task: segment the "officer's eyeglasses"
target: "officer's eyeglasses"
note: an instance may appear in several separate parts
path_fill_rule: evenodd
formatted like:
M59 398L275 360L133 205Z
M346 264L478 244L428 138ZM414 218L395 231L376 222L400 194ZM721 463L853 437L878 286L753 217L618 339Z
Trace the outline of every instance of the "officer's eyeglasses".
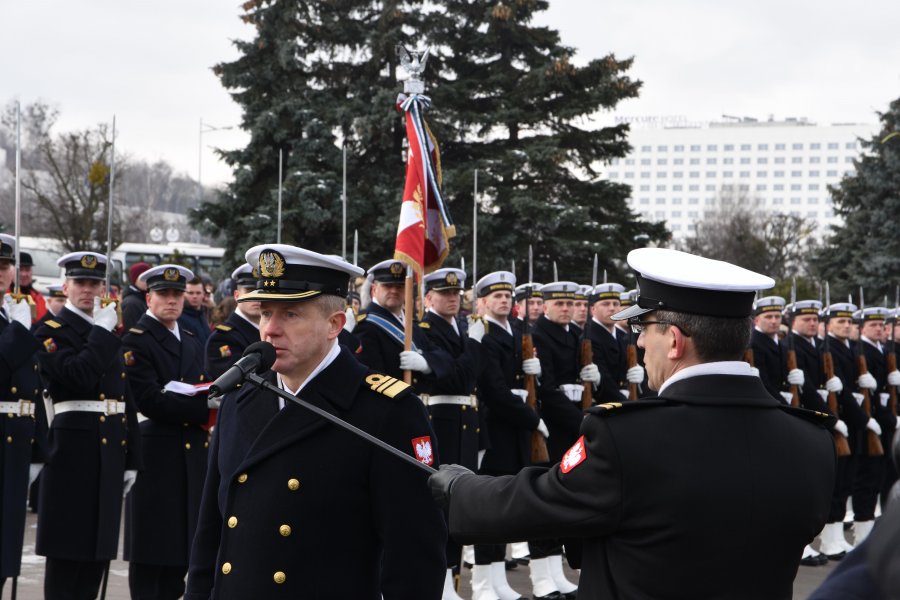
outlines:
M655 320L657 321L651 321L629 320L628 324L635 335L640 335L648 325L666 325L678 327L686 337L690 337L690 333L685 330L684 327L676 323L669 321Z

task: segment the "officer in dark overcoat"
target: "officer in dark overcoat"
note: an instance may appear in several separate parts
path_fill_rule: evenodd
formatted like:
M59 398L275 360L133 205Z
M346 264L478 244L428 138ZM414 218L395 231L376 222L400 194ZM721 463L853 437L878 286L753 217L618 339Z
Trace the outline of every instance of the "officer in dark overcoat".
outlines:
M639 329L651 388L658 389L659 399L597 405L589 410L577 441L551 469L529 467L515 476L493 478L467 472L464 468L445 464L429 481L436 499L449 503L451 534L468 543L526 537L576 536L584 541L579 597L615 599L654 598L790 598L802 551L826 522L834 476L835 451L830 433L823 425L834 418L820 413L791 408L773 399L742 357L749 341L751 309L755 290L773 287L774 280L732 265L666 249L646 248L630 252L628 262L636 271L640 292L637 305L618 314ZM741 561L721 549L731 547L736 539L742 540Z
M206 360L205 367L210 379L216 379L238 360L247 346L259 340L259 302L245 302L238 304L235 310L223 323L216 326L207 341L205 354ZM232 279L235 283L234 296L235 300L255 289L257 279L250 265L244 264L233 271Z
M192 272L182 266L167 264L147 270L140 276L148 285L148 311L123 338L124 362L139 413L143 460L143 467L126 501L125 559L129 561L129 586L133 598L179 598L183 593L190 546L194 534L208 455L208 436L205 426L210 418L205 394L190 395L191 390L180 391L176 385L208 383L203 370L203 347L191 333L177 326L177 318L181 313L186 282L193 278Z
M268 600L285 599L435 600L440 597L445 568L446 531L442 514L431 500L422 472L299 406L245 382L241 389L224 397L215 431L197 535L193 547L186 600L264 598ZM345 321L345 299L349 277L362 271L343 260L279 243L249 249L246 260L260 268L259 289L240 301L262 301L260 335L276 348L276 361L265 377L272 383L341 418L428 464L437 465L437 449L423 404L402 381L370 370L335 340Z
M23 299L16 303L7 293L0 308L0 529L0 591L7 578L18 576L20 572L24 535L28 488L44 461L46 428L47 423L41 396L41 386L36 355L41 346L31 333L31 308ZM15 237L0 233L0 290L7 290L15 278Z
M36 553L47 557L44 584L45 598L96 598L107 562L116 558L119 540L123 487L134 482L140 463L140 440L135 410L127 382L120 338L113 333L118 321L115 302L101 308L100 303L106 271L106 256L91 252L74 252L60 258L57 264L67 272L64 287L68 300L58 315L45 321L35 334L43 346L39 361L53 413L49 437L49 457L41 474Z
M625 292L625 287L618 283L608 282L596 286L588 296L591 322L587 329L592 348L593 361L600 373L600 382L595 396L598 402L617 402L625 398L629 383L633 382L639 385L643 383L645 375L644 369L638 365L629 370L627 356L627 333L617 326L611 317L621 309L621 294Z

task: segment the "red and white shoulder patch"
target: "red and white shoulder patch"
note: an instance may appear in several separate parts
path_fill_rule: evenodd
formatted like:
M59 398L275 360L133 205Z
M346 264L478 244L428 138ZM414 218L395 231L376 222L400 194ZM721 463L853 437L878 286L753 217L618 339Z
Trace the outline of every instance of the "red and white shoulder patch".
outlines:
M434 464L434 456L430 436L423 436L412 440L412 444L416 459L423 463L430 466Z
M49 353L53 353L58 349L57 346L52 338L48 338L43 341L44 349Z
M581 463L586 459L586 451L584 443L584 436L582 435L570 449L565 454L560 463L560 470L564 473L568 473Z

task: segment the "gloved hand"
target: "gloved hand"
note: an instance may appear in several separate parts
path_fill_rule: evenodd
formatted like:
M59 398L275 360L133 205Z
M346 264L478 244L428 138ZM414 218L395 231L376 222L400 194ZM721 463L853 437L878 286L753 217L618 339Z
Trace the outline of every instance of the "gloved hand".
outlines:
M879 400L882 407L887 407L889 402L890 396L890 395L891 394L882 392L883 393L879 393Z
M448 508L450 503L450 497L452 485L457 478L467 475L475 475L472 471L465 467L455 464L442 464L439 468L438 472L430 476L427 481L429 487L431 491L432 497L439 506L443 508Z
M845 422L839 419L838 419L834 426L834 430L836 431L845 437L849 436L848 428Z
M469 317L468 337L473 340L480 343L481 342L486 331L484 321L481 319L473 319Z
M788 383L792 385L803 386L805 382L805 376L803 371L799 369L793 369L788 372L787 377Z
M595 385L600 383L601 376L596 364L591 363L591 364L584 366L581 370L579 374L581 381L590 383Z
M626 379L629 383L638 384L642 383L644 379L644 368L640 366L630 367L626 372Z
M26 300L23 299L15 303L11 296L7 294L4 298L6 312L9 316L11 322L18 322L25 328L30 330L32 322L31 309Z
M899 414L896 418L895 430L900 430L900 416ZM898 439L900 439L900 437L894 436Z
M900 386L900 370L895 370L887 374L887 381L889 385L894 386Z
M760 372L758 368L754 367L751 367L750 369L753 376L758 377L760 376Z
M833 376L825 382L825 387L828 392L832 392L838 394L842 392L843 388L843 384L841 379L835 376Z
M124 471L123 484L124 482L123 491L123 497L127 496L127 495L136 481L137 474L137 470L129 469Z
M403 370L417 371L428 375L432 370L423 356L414 351L403 351L399 353L400 359L400 368Z
M30 488L31 486L37 478L42 469L44 465L43 463L31 463L29 467L29 474L28 487Z
M345 311L346 321L343 327L343 329L349 333L352 333L357 323L356 319L356 315L353 311L352 307L348 306Z
M870 430L879 436L883 433L881 427L877 421L873 418L869 418L869 419L865 427Z
M95 296L94 301L93 314L94 324L108 331L112 331L116 326L118 321L118 317L116 313L116 303L112 302L106 306L101 308L101 299Z
M544 437L545 438L549 438L549 431L543 419L540 419L537 427L537 431L539 431Z
M873 390L877 389L877 383L874 377L870 373L866 373L859 376L857 382L858 387Z
M864 401L864 394L860 393L853 392L852 395L857 402L859 406L863 406L862 405Z
M779 391L780 394L784 400L786 404L790 404L793 400L793 396L791 392Z
M219 409L221 402L221 396L208 396L207 399L207 405L209 409Z
M539 359L535 358L531 358L523 360L522 367L523 372L527 375L541 376L541 367Z

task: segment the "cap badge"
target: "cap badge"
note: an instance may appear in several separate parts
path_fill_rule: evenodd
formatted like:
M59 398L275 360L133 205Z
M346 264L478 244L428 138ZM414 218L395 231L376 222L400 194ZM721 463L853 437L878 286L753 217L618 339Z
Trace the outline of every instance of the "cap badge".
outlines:
M179 277L179 273L178 269L174 268L168 268L164 270L163 275L164 280L171 282L178 281Z
M399 262L395 262L391 264L389 269L391 274L396 277L396 276L400 276L403 272L403 264Z
M259 261L259 271L262 277L268 277L277 278L284 275L285 267L285 261L281 254L275 251L268 251L260 254Z
M81 259L80 263L82 267L89 269L95 269L97 266L97 262L98 262L96 257L92 255L84 255Z
M447 284L452 286L456 286L458 283L458 277L455 273L451 272L447 275L446 280Z

